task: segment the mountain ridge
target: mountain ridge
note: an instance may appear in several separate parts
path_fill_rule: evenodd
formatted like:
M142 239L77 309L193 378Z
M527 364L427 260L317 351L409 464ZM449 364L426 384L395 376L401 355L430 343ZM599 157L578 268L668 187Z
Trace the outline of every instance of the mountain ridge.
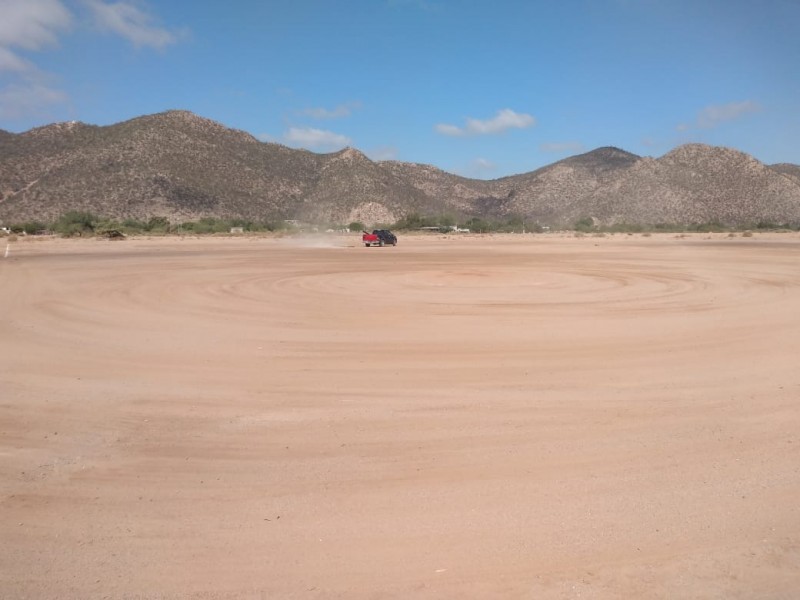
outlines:
M545 225L565 226L583 217L593 217L598 223L690 223L715 221L733 226L761 222L800 223L800 166L786 163L769 166L736 149L700 144L683 144L656 158L640 156L612 146L602 147L549 164L533 171L489 180L469 179L426 164L397 161L373 161L355 147L322 154L257 140L253 135L184 110L171 110L102 127L74 121L50 124L17 134L0 130L0 219L7 222L29 219L54 219L68 210L86 210L116 219L164 216L175 223L205 217L235 217L256 220L298 219L331 223L390 223L412 213L464 217L501 218L514 216Z

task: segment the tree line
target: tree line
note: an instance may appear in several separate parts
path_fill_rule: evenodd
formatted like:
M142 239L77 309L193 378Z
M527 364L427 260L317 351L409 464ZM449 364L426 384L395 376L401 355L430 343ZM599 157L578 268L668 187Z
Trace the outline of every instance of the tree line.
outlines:
M358 220L347 224L329 224L301 225L294 221L276 220L252 220L237 218L204 217L194 221L171 223L165 216L154 216L147 219L111 219L96 215L90 211L73 211L65 213L52 222L32 220L12 224L7 227L12 233L33 235L45 233L57 234L66 237L105 235L112 233L127 235L148 234L160 235L173 234L213 234L230 233L233 228L240 228L244 232L288 232L311 229L318 231L345 231L358 232L368 228ZM446 233L455 229L468 230L472 233L540 233L550 230L549 226L515 215L494 219L479 217L458 218L449 214L428 215L412 212L393 223L377 224L372 228L403 231L436 230ZM753 230L800 230L800 223L781 223L762 221L742 227L732 227L716 222L680 224L668 223L643 224L619 223L604 225L589 217L581 217L569 226L552 228L586 233L710 232Z

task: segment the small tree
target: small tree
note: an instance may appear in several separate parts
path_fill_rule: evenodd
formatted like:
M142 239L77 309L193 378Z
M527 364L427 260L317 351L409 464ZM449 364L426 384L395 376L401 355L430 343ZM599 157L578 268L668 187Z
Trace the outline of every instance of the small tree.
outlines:
M472 217L466 221L464 225L472 232L477 233L485 233L490 232L494 230L494 226L487 221L479 217Z
M594 219L591 217L582 217L575 222L574 227L575 231L584 232L592 231L594 228Z
M94 232L98 218L90 212L80 211L69 211L60 217L54 224L53 229L58 233L66 237L90 235Z
M393 228L400 230L411 230L418 229L425 227L438 226L437 222L416 212L411 212L404 216L394 224Z
M348 230L351 232L360 232L365 230L365 226L363 223L356 221L352 222L348 225Z
M149 219L146 226L147 231L152 232L168 232L170 226L169 222L167 218L162 216L154 216Z

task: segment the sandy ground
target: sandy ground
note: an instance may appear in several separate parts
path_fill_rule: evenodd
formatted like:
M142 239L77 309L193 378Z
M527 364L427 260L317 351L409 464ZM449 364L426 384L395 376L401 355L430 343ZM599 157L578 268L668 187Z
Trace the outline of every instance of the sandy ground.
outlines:
M620 598L797 598L800 593L800 237L797 233L749 236L588 236L402 237L397 248L362 248L355 237L18 241L0 261L0 592L2 598Z

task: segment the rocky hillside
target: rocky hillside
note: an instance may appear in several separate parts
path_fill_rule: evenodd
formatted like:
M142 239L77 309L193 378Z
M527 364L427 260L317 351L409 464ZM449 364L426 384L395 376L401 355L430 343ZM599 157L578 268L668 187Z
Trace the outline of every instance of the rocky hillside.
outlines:
M0 130L0 220L8 222L30 219L49 220L75 208L110 217L143 219L163 215L175 222L206 217L241 217L255 220L298 219L326 222L392 222L409 213L491 217L519 216L542 224L564 225L589 216L605 223L685 223L717 221L735 226L762 221L800 223L800 166L787 164L768 166L737 150L699 145L682 146L657 159L640 157L616 148L601 148L527 173L490 181L463 178L427 165L389 161L374 162L352 147L332 154L319 154L259 141L252 136L184 111L168 111L101 128L74 122L49 125L16 135Z

